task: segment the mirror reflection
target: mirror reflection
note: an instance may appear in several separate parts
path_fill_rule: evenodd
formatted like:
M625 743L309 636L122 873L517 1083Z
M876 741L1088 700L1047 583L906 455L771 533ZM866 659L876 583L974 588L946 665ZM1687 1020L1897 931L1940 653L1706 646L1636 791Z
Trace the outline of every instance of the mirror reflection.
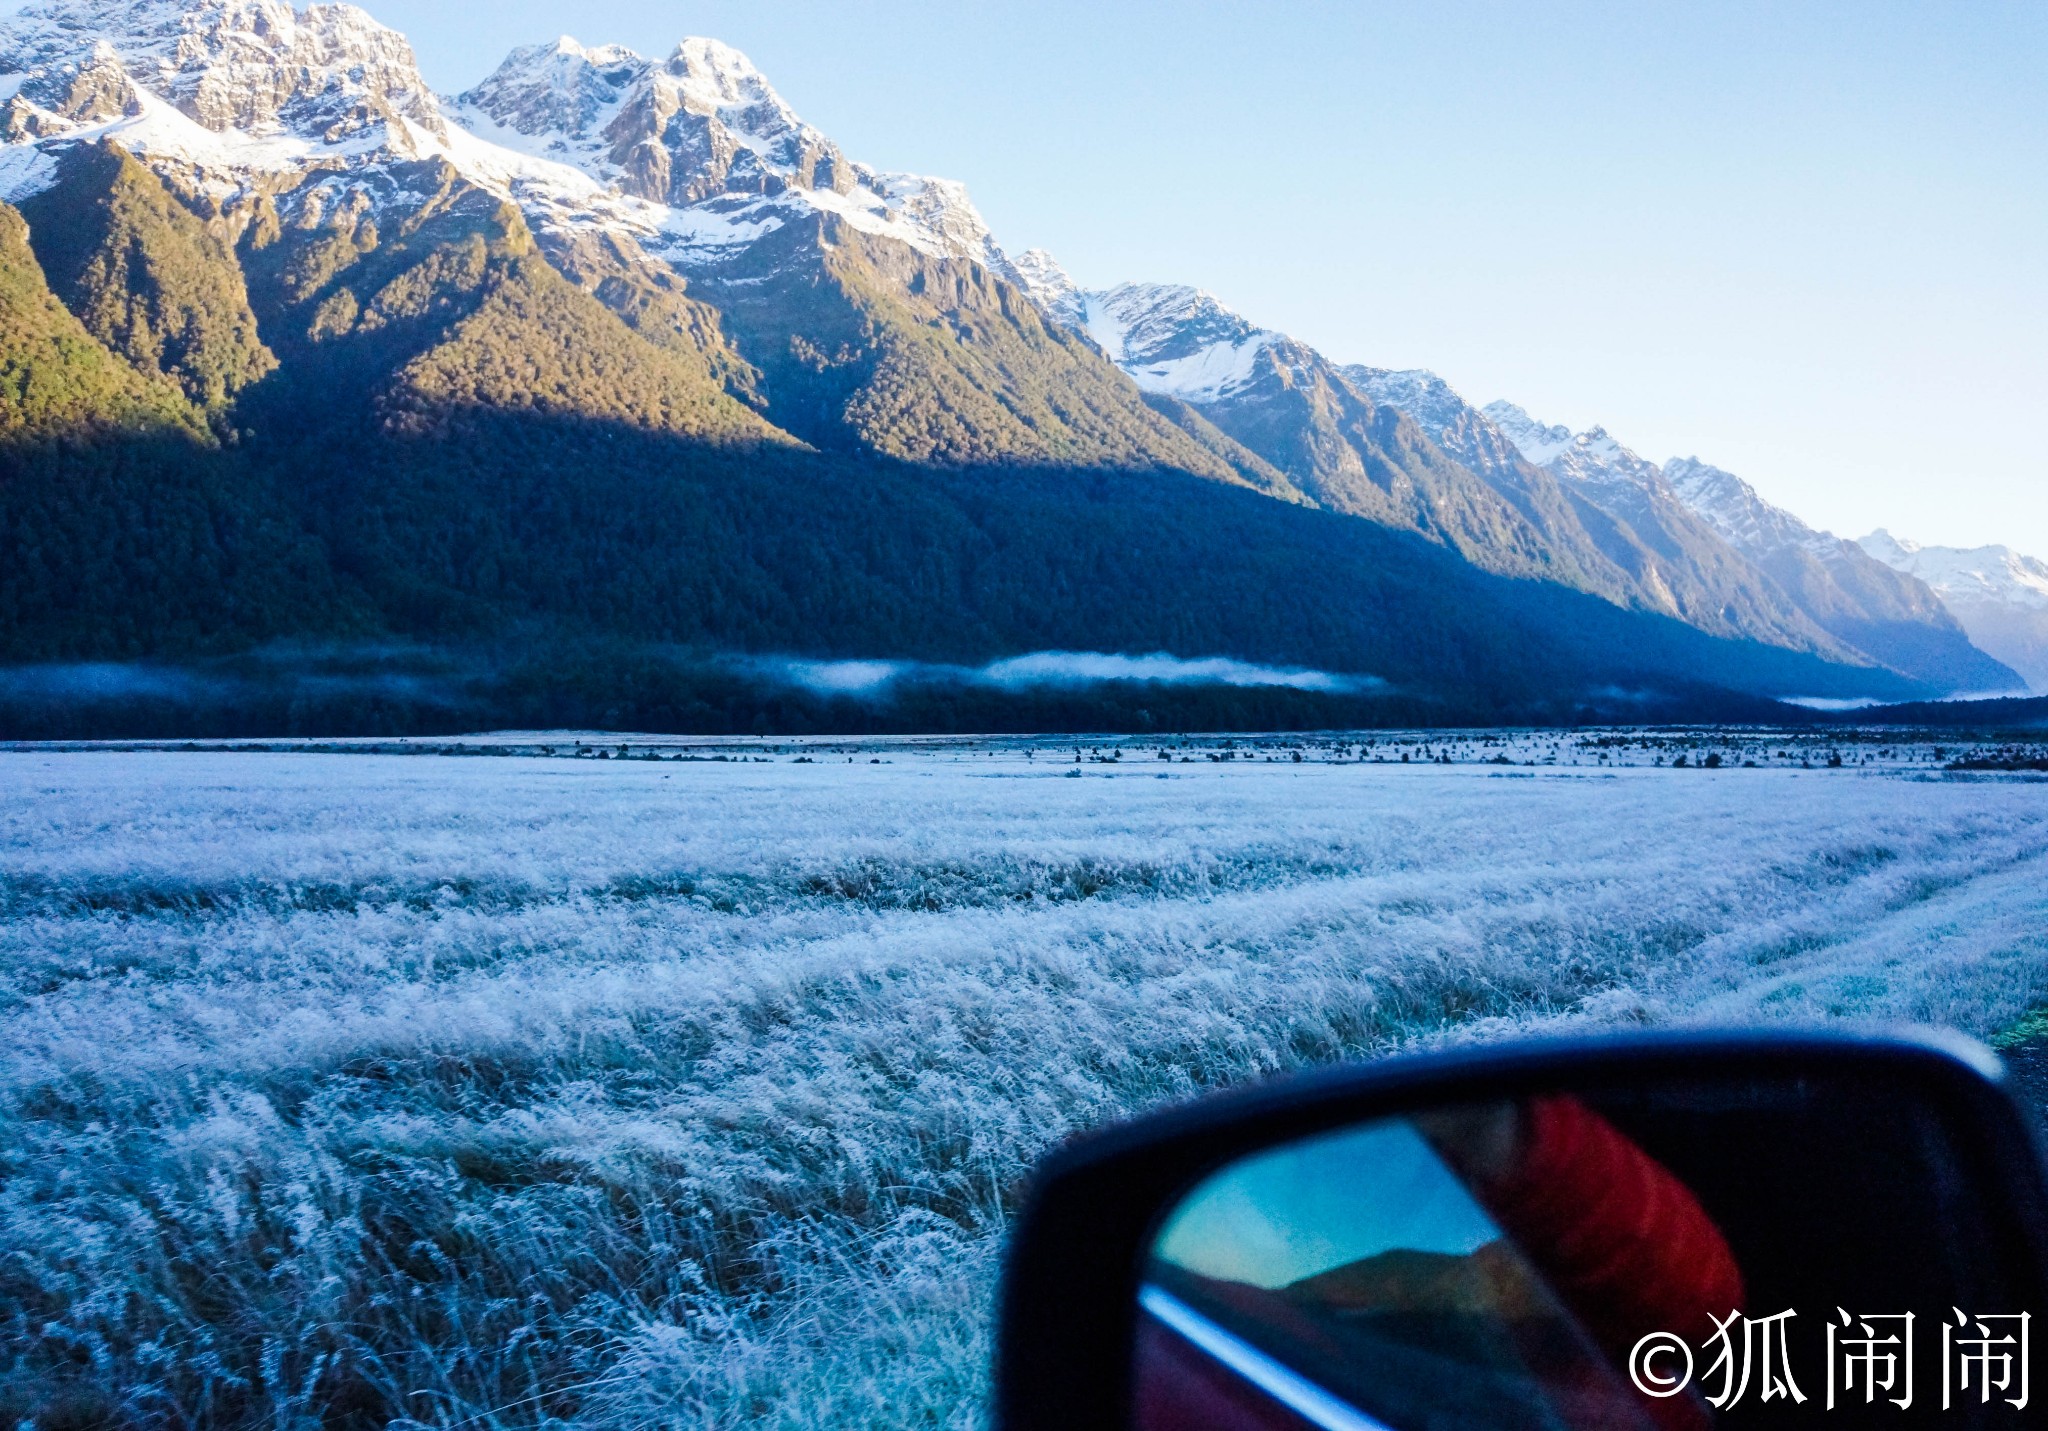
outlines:
M1807 1082L1562 1091L1427 1109L1278 1145L1219 1170L1180 1199L1158 1229L1141 1294L1133 1415L1139 1431L1320 1426L1329 1431L1528 1427L1687 1431L1884 1413L1887 1424L2006 1425L2025 1419L2032 1288L2013 1283L2012 1230L1978 1202L1940 1116L1909 1091ZM1961 1360L1963 1344L1982 1341L1978 1364Z

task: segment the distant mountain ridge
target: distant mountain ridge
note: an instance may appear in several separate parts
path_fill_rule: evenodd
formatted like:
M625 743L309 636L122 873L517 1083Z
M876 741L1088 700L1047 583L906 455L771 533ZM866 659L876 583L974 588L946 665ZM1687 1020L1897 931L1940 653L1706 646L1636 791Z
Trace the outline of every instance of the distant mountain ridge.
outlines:
M460 98L434 96L401 36L345 4L296 11L279 0L46 0L0 22L0 574L0 660L107 659L288 639L465 639L524 623L582 638L978 663L1026 649L1148 649L1328 667L1450 710L1575 709L1599 693L1675 690L1906 698L1958 688L1938 662L1896 660L1811 614L1655 482L1610 485L1533 460L1430 375L1344 367L1192 289L1142 283L1083 293L1046 253L1007 255L957 183L863 166L798 117L743 55L713 40L688 38L664 59L564 40L520 49Z
M1894 537L1881 528L1857 544L1873 558L1925 584L1941 598L1980 648L2020 673L2035 694L2048 693L2048 563L1999 544L1970 549L1923 545Z
M1526 457L1587 491L1601 507L1629 519L1637 532L1652 534L1667 549L1704 550L1700 529L1708 529L1765 575L1793 606L1840 641L1895 668L1962 692L2007 691L2022 684L2014 671L1975 647L1961 623L1925 585L1884 566L1854 544L1813 529L1789 513L1766 502L1741 478L1693 458L1675 458L1660 467L1636 455L1599 426L1579 434L1537 421L1512 403L1494 402L1484 410Z
M1202 291L1181 285L1127 284L1098 293L1081 292L1048 255L1032 252L1021 260L1032 296L1049 314L1086 334L1157 403L1186 404L1283 473L1291 485L1320 505L1444 540L1476 563L1505 574L1542 576L1626 604L1634 594L1629 579L1594 548L1547 476L1525 471L1522 482L1495 482L1438 444L1399 405L1379 400L1315 350L1275 331L1259 328ZM1710 629L1811 649L1829 649L1821 633L1766 619L1749 628L1726 622ZM1646 607L1677 616L1675 608L1645 603Z
M1276 465L1319 502L1427 530L1437 517L1431 502L1393 510L1343 486L1347 457L1362 471L1372 462L1374 419L1351 416L1381 408L1409 418L1424 437L1492 490L1475 503L1471 482L1451 488L1453 502L1508 505L1520 521L1509 528L1560 580L1706 629L1843 655L1852 651L1949 689L1996 689L2014 684L2014 674L1972 647L1965 631L1931 593L1885 569L1851 544L1820 534L1763 501L1740 480L1695 461L1660 469L1598 429L1582 434L1541 424L1511 402L1475 409L1433 372L1334 365L1294 339L1257 326L1203 291L1183 285L1129 283L1098 292L1081 290L1049 254L1034 250L1016 265L1030 294L1050 316L1089 336L1154 399L1184 401Z

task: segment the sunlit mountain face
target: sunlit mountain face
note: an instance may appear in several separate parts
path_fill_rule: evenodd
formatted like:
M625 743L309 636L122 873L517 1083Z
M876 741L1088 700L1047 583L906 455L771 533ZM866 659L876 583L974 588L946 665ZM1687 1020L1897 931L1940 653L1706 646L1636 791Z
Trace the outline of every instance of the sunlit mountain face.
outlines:
M692 37L661 58L567 39L517 49L468 94L438 97L422 81L405 38L349 5L295 10L277 0L58 0L0 21L0 275L10 287L0 347L23 395L0 412L19 478L0 488L0 660L207 660L277 642L389 641L471 649L537 629L576 647L906 662L964 670L1045 651L1233 662L1329 673L1362 721L1404 699L1449 718L1597 709L1615 691L1662 701L1903 698L2016 686L1918 577L1799 524L1718 468L1642 460L1606 434L1547 429L1511 407L1474 408L1433 374L1341 364L1192 287L1139 282L1084 292L1047 253L1008 254L956 182L872 168L807 123L740 52Z

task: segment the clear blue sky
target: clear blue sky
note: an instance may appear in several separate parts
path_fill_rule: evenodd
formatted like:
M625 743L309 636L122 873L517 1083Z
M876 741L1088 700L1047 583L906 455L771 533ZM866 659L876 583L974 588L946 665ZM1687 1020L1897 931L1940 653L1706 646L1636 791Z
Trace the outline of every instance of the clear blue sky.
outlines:
M795 109L866 163L962 178L1007 248L1048 247L1087 285L1144 277L1190 282L1345 361L1435 368L1475 402L1508 396L1549 421L1603 425L1653 459L1695 454L1749 477L1769 497L1847 536L1881 524L1925 541L1967 545L1999 539L2048 555L2048 5L2028 3L1463 3L1170 3L1046 0L911 4L893 0L492 0L367 0L373 14L413 36L431 82L450 91L480 79L512 45L561 34L663 53L685 34L713 34L749 52Z

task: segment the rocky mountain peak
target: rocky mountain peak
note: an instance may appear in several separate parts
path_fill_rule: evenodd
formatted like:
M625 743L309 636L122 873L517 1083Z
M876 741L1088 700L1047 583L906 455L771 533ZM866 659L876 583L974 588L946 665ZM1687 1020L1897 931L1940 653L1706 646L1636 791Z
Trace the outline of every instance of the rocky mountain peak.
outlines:
M1927 545L1896 537L1882 527L1854 544L1870 557L1927 585L1953 613L1978 647L2019 673L2033 693L2048 693L2048 563L2000 544L1968 549Z
M409 42L352 5L316 5L300 12L279 0L43 0L0 25L0 72L23 75L17 98L40 110L48 130L140 116L155 98L207 131L335 144L404 123L445 138L437 101L420 76Z
M1778 545L1803 547L1818 554L1832 554L1840 539L1814 529L1782 509L1765 501L1751 484L1732 473L1694 457L1670 459L1662 470L1684 501L1739 548L1747 551Z
M588 48L567 36L551 44L516 49L493 75L456 102L511 133L544 142L545 151L650 202L686 206L720 194L774 195L790 187L847 192L855 180L850 165L825 136L802 122L742 53L714 39L686 38L666 61L659 63L621 46Z
M1033 249L1011 259L1011 271L1017 284L1048 317L1070 328L1086 331L1086 296L1051 253L1043 249Z
M1572 444L1573 434L1567 426L1543 424L1517 404L1502 400L1486 404L1481 410L1529 461L1543 467Z
M1514 403L1496 401L1482 410L1529 461L1591 488L1623 486L1661 493L1670 490L1661 469L1620 443L1604 427L1596 426L1574 435L1567 426L1543 423Z
M567 244L601 232L625 250L684 268L724 263L793 220L826 213L870 234L894 238L930 255L970 259L1014 279L1008 261L959 183L859 166L794 113L744 54L714 39L687 38L663 61L617 46L588 47L568 37L515 50L490 78L454 102L431 94L403 37L348 4L295 9L281 0L42 0L0 24L0 199L16 201L54 184L59 151L74 143L112 139L189 194L204 194L224 210L294 172L332 174L279 204L301 209L322 186L341 185L375 208L418 200L394 165L440 160L492 195L517 201L543 240Z
M1857 543L1865 552L1895 569L1917 576L1948 600L1996 604L2048 613L2048 563L1998 544L1968 549L1927 545L1894 536L1881 527Z
M1351 364L1341 369L1344 376L1372 401L1407 414L1446 451L1504 491L1527 493L1534 479L1533 467L1495 421L1472 405L1439 375L1426 369L1389 370Z
M1085 327L1088 334L1142 389L1195 402L1207 402L1237 389L1250 379L1259 354L1285 340L1283 335L1256 326L1203 290L1180 284L1126 283L1105 291L1085 295Z
M1433 438L1471 423L1476 411L1440 375L1426 369L1389 370L1354 364L1341 368L1343 375L1375 402L1400 410L1416 420Z
M960 183L921 176L880 172L850 160L826 135L803 121L743 53L715 39L688 37L662 62L618 46L591 48L567 38L515 50L489 78L453 102L453 114L481 138L550 163L565 165L626 199L683 213L622 215L644 247L686 266L720 261L794 217L821 211L842 217L862 231L896 237L927 253L974 259L1011 278L1014 272ZM527 197L545 204L550 183L541 182Z
M627 88L644 77L649 63L635 52L620 46L586 47L566 34L551 43L515 48L494 73L457 102L474 107L501 126L525 135L551 135L569 139L586 138L598 129L623 98Z
M807 129L744 53L721 41L706 37L685 37L664 65L664 72L676 80L684 100L695 112L718 115L737 131L764 136Z

